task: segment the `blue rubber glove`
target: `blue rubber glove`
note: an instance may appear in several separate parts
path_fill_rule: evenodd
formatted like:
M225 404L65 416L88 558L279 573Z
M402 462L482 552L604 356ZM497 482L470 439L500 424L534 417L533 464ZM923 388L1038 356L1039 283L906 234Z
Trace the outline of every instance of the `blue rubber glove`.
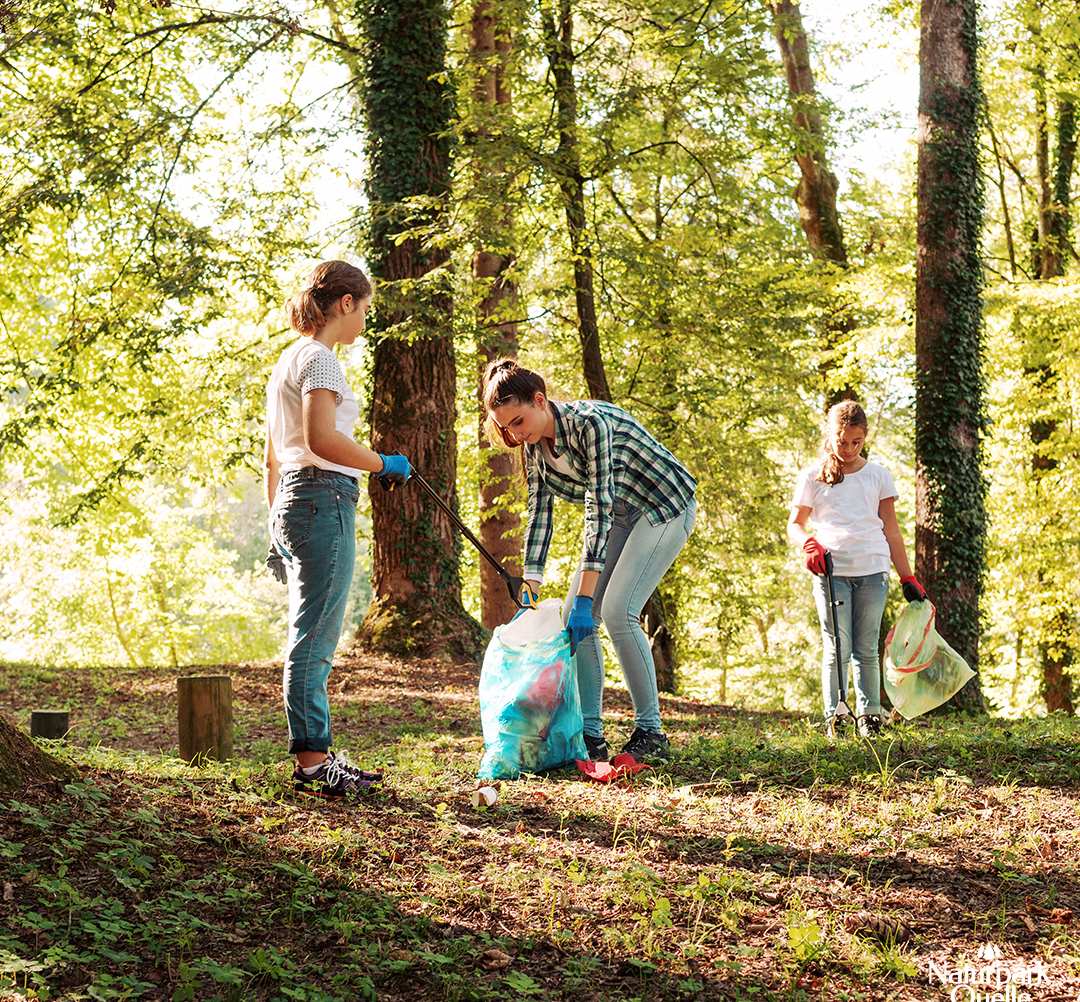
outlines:
M595 623L593 617L593 597L578 595L575 599L567 624L567 629L570 633L571 653L575 652L579 643L595 632Z
M406 483L412 473L412 469L407 458L401 454L379 454L383 462L383 469L377 474L381 485L386 490L393 490L396 485Z

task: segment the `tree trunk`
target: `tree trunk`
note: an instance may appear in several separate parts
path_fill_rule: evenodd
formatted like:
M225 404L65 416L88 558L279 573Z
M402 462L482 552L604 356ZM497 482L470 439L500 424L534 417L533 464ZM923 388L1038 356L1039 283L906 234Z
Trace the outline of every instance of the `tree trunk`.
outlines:
M1065 274L1064 261L1070 238L1071 186L1076 154L1076 110L1073 98L1062 95L1059 99L1057 125L1057 147L1055 171L1053 211L1050 228L1050 243L1046 259L1046 277L1059 277Z
M983 195L977 144L977 116L982 103L977 71L976 0L921 0L916 307L916 571L938 608L938 629L977 673L978 665L979 613L985 546L985 484L981 469L981 442L985 429L982 334L980 241ZM953 700L960 708L985 710L978 673Z
M1017 264L1011 217L1007 199L1004 168L1002 161L1002 156L992 118L988 106L985 110L987 127L993 149L997 171L997 179L996 183L1002 214L1010 272L1010 278L1015 279L1017 275Z
M576 305L585 381L591 398L610 402L612 398L601 352L595 301L592 250L588 239L584 184L577 138L577 93L574 79L573 16L570 0L559 0L559 16L557 26L551 10L544 4L541 14L547 55L555 87L559 141L555 157L559 187L563 197L565 215L573 260Z
M27 734L8 717L0 712L0 791L13 792L22 790L31 784L55 781L69 781L77 778L77 773L71 767L39 749Z
M370 167L366 185L371 217L365 256L378 283L378 301L372 323L374 342L371 400L372 447L381 452L402 452L452 507L456 502L456 385L447 253L434 239L443 224L443 205L449 188L449 121L452 100L445 83L446 10L439 0L369 0L361 6L365 39L365 100ZM417 488L409 485L386 493L372 477L369 483L373 521L372 599L358 638L363 645L399 654L474 657L483 645L482 629L461 607L459 571L460 541L446 516ZM425 223L428 233L400 239L401 231ZM426 200L420 205L407 201L419 195Z
M558 25L551 9L544 5L541 14L547 55L554 85L560 139L555 158L573 260L576 306L585 380L590 398L611 402L612 397L601 352L595 300L592 252L589 242L585 209L585 185L577 140L577 92L574 78L573 13L570 0L558 0ZM654 659L658 690L673 693L676 687L674 637L666 622L663 603L657 590L651 595L642 610L641 623L649 640Z
M482 455L479 507L481 541L512 575L520 576L522 568L523 535L520 515L507 506L515 494L512 454L491 447L485 434L481 376L488 363L497 357L516 356L518 349L518 329L513 319L518 302L517 287L506 274L514 259L508 243L513 230L506 166L490 144L486 126L480 125L475 183L487 189L496 188L495 198L488 193L484 203L503 207L495 217L484 210L477 221L477 249L472 260L473 278L484 285L484 294L479 307L477 346L481 378L478 382L479 412L478 440ZM486 120L510 113L511 96L506 72L511 43L505 25L500 25L495 0L477 0L473 8L471 27L471 55L476 76L472 96ZM502 579L486 561L480 561L482 625L490 630L509 620L518 609Z
M1052 180L1049 156L1045 61L1041 27L1037 21L1032 28L1032 38L1036 53L1033 73L1036 113L1036 157L1039 195L1038 216L1037 275L1042 281L1057 278L1064 275L1064 253L1071 192L1071 179L1075 154L1075 113L1072 101L1065 96L1059 100L1057 135L1057 160ZM1051 614L1038 647L1041 678L1040 690L1048 711L1075 712L1070 671L1073 656L1070 646L1073 629L1071 608L1057 607ZM1057 382L1049 351L1040 342L1044 335L1037 333L1028 348L1029 357L1025 370L1039 394L1053 397ZM1058 426L1057 418L1041 417L1029 425L1029 437L1035 449L1031 472L1036 483L1058 466L1055 458L1041 454L1039 447L1051 438ZM1044 574L1041 567L1036 574L1041 589L1044 585Z
M1038 187L1037 224L1037 240L1033 272L1041 278L1049 277L1047 273L1051 266L1051 236L1053 214L1049 160L1048 127L1045 66L1040 25L1036 22L1031 28L1036 54L1033 72L1036 132L1036 162Z
M801 177L794 193L802 228L814 257L843 269L847 269L848 259L836 203L837 179L827 165L824 129L809 57L809 48L798 0L773 0L774 31L784 66L793 111L798 144L795 155ZM858 398L855 390L846 379L836 386L831 372L836 366L836 354L847 341L854 327L849 310L843 306L829 323L824 333L825 355L821 367L827 409L840 400Z

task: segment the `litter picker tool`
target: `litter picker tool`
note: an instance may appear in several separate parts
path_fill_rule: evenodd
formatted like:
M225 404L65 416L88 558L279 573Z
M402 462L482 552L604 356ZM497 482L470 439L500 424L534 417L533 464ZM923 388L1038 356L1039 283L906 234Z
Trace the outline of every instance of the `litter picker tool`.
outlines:
M840 633L838 624L837 609L842 603L836 599L834 590L832 553L826 551L824 556L826 585L834 647L837 676L839 691L839 699L834 716L839 717L852 718L853 714L847 704L847 683L846 672L842 662Z
M481 555L503 579L515 604L521 609L520 592L524 582L523 578L509 574L496 558L491 554L451 508L419 473L413 470L409 480L416 481L450 519L467 539L474 545Z

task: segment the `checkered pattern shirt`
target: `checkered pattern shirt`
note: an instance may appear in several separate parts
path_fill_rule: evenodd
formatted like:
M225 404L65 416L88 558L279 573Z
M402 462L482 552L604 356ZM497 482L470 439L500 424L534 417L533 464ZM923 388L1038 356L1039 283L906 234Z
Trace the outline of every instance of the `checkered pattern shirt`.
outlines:
M584 571L603 571L615 497L641 512L655 526L672 520L688 507L694 497L696 481L680 462L626 411L610 403L593 400L551 402L555 420L554 456L566 459L577 475L573 478L546 464L542 446L525 444L525 461L528 485L528 517L524 577L541 581L552 535L554 497L585 506Z

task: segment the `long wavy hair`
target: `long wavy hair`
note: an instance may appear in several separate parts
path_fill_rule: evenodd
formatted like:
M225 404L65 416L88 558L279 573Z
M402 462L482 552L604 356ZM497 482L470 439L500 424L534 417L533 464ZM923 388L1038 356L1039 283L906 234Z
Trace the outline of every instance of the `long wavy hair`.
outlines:
M843 481L844 477L841 460L836 453L836 444L847 430L852 427L861 427L864 431L868 429L868 422L863 408L856 401L844 400L831 407L827 415L823 448L824 454L817 480L830 485L835 485Z

